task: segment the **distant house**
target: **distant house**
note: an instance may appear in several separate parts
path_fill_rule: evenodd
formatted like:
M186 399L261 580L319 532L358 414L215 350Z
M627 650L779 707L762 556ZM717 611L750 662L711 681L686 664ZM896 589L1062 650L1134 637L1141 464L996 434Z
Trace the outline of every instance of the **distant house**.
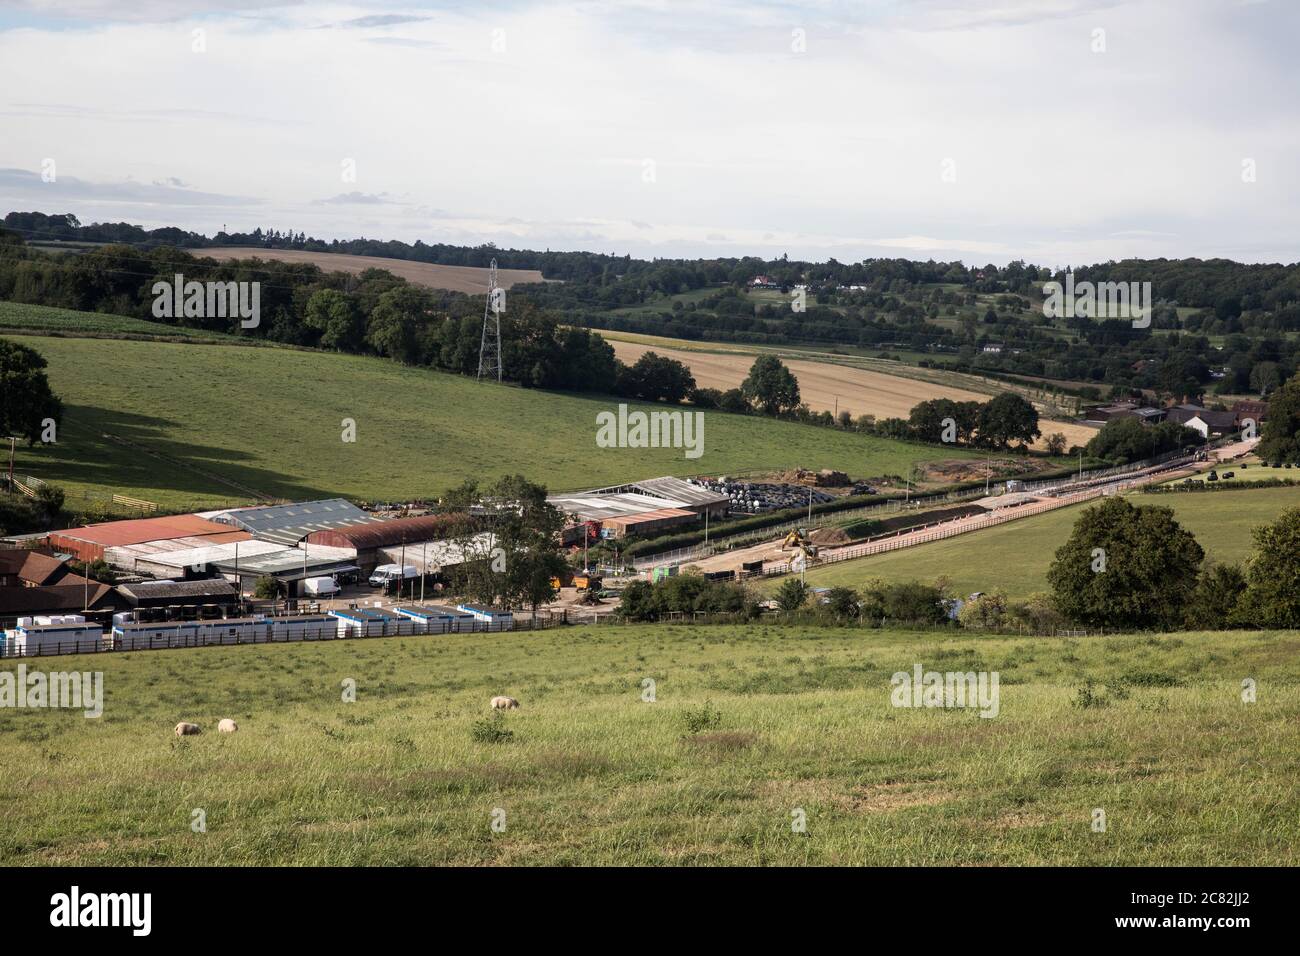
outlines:
M1002 352L1004 347L1003 345L991 343L983 346L982 351L985 353L994 354L998 354Z
M773 278L765 275L759 275L751 279L749 283L750 288L773 289L780 289L780 283Z
M1231 410L1236 417L1239 426L1245 419L1250 419L1257 423L1261 423L1267 419L1268 411L1268 402L1256 400L1240 400L1233 404Z
M1213 435L1222 435L1234 430L1237 424L1235 413L1228 411L1219 411L1204 410L1182 423L1186 427L1191 428L1207 439Z
M58 555L48 550L0 549L0 626L25 616L116 609L120 604L112 587L70 572L66 564L66 555Z
M1202 406L1191 403L1184 403L1171 406L1166 409L1166 420L1181 424L1185 424L1195 417L1208 411Z

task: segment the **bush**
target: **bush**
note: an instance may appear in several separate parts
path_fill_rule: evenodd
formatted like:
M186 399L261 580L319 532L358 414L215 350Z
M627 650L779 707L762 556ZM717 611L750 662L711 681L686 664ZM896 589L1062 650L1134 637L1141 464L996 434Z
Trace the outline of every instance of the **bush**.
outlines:
M804 606L807 600L809 589L805 582L797 578L792 577L782 583L775 596L776 603L784 611L794 611Z
M505 728L503 715L498 711L489 718L480 719L473 724L471 731L471 736L476 743L502 743L510 741L514 735L513 731Z
M1006 594L1000 590L995 592L982 594L979 598L968 602L963 606L958 615L959 622L963 627L996 630L1003 629L1008 617L1008 604Z
M683 712L682 717L687 735L693 735L720 727L722 722L722 716L719 710L714 709L711 700L706 700L699 710L688 709Z

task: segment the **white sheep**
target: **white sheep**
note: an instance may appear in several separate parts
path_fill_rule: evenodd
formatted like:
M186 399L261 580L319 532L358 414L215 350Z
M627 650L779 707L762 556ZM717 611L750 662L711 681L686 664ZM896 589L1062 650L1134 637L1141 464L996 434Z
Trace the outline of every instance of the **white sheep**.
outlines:
M175 726L175 732L176 736L195 735L200 733L201 729L199 725L193 723L181 722Z
M227 718L220 721L218 727L219 732L226 733L231 733L235 732L239 729L237 723L232 719Z
M490 704L492 709L500 710L513 709L518 709L520 705L516 699L506 696L497 696L492 698Z

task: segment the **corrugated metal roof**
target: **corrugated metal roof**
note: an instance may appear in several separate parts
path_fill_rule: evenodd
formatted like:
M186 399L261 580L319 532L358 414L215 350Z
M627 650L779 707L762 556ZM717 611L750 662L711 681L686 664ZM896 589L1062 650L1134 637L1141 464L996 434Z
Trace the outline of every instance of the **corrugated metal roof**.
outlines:
M386 547L404 542L416 542L434 540L444 536L460 520L458 516L444 515L427 515L383 520L370 519L363 523L346 525L326 530L312 532L307 537L308 543L342 547L350 547L357 550Z
M189 514L162 517L125 520L95 524L53 532L50 536L51 541L66 540L71 543L84 542L106 547L134 544L197 535L229 533L231 529L227 526Z
M672 508L665 508L626 516L622 516L606 519L605 524L627 527L638 524L665 520L674 518L685 519L697 519L701 517L694 512L688 510Z
M133 600L147 600L180 597L188 598L199 597L232 597L236 594L233 585L223 580L215 579L188 581L155 581L118 585L118 591Z
M242 528L258 539L292 546L313 532L378 520L344 499L337 498L283 505L230 511L217 517L220 522Z

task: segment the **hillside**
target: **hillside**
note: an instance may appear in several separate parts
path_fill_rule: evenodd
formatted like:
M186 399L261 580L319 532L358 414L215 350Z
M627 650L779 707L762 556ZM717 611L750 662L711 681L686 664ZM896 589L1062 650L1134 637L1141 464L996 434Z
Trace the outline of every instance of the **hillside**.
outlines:
M59 445L19 450L16 471L64 485L68 491L103 495L112 492L183 507L247 498L244 488L291 500L338 494L370 501L435 495L464 479L520 472L555 489L572 489L660 474L727 474L763 468L830 467L865 476L905 473L913 463L942 457L933 448L765 418L705 412L704 456L688 460L681 449L602 449L595 446L596 414L617 409L618 399L530 390L399 365L383 359L301 350L25 335L21 340L47 357L51 384L68 407ZM342 442L342 420L356 421L356 443ZM163 461L120 444L115 437L167 456Z
M1067 539L1085 504L1068 507L940 541L809 570L805 578L813 587L858 586L869 579L932 581L944 575L952 582L954 593L963 596L976 591L1005 590L1010 597L1022 598L1036 591L1049 590L1045 575L1056 551ZM1300 506L1300 486L1231 492L1159 495L1133 494L1129 499L1137 506L1161 505L1173 508L1177 520L1192 533L1210 557L1225 564L1243 561L1252 551L1251 528L1273 521L1284 508ZM779 586L779 578L767 583L768 588Z
M849 411L855 416L868 414L880 419L892 417L907 418L912 408L927 399L946 398L955 401L987 401L992 392L1014 389L1010 385L991 389L985 381L971 378L968 384L981 390L958 386L966 377L954 374L908 372L904 377L905 365L875 360L874 366L885 366L889 371L852 365L869 361L812 353L808 359L784 357L784 361L799 381L801 398L814 411ZM650 351L688 364L698 386L724 390L741 386L758 351L732 346L706 349L697 344L662 338L663 345L631 340L626 334L602 332L622 361L631 365L642 355ZM1039 424L1043 434L1036 446L1045 446L1045 436L1058 432L1065 434L1068 446L1087 444L1097 430L1076 421L1045 419Z
M383 269L408 281L432 288L479 295L486 294L489 269L466 266L443 265L382 257L254 247L214 247L191 250L195 255L221 260L258 258L293 263L311 263L326 271L339 271L357 275L368 269ZM542 274L539 270L498 269L498 285L507 290L517 284L543 282Z
M1068 641L838 628L676 627L662 625L283 645L67 657L61 667L104 671L104 716L89 721L76 711L0 709L0 865L386 865L629 864L1044 865L1294 865L1300 861L1300 791L1294 785L1294 723L1300 700L1292 663L1300 649L1297 633L1182 634ZM981 719L976 711L891 708L891 674L919 665L936 670L1000 672L998 719ZM492 743L473 736L493 694L506 692L524 705L503 720L513 739ZM1071 705L1086 679L1119 689L1107 707L1080 710ZM685 715L707 708L720 714L718 727L690 735ZM1269 689L1247 708L1239 700L1242 674ZM180 718L200 723L205 733L177 741L171 727ZM339 702L340 676L356 679L357 702ZM1092 808L1107 809L1109 832L1091 832ZM211 732L222 716L239 721L237 735ZM205 810L206 833L190 832L191 809ZM657 681L655 703L640 700L644 678ZM807 833L791 832L795 809L806 813ZM489 829L495 808L505 810L504 832Z

